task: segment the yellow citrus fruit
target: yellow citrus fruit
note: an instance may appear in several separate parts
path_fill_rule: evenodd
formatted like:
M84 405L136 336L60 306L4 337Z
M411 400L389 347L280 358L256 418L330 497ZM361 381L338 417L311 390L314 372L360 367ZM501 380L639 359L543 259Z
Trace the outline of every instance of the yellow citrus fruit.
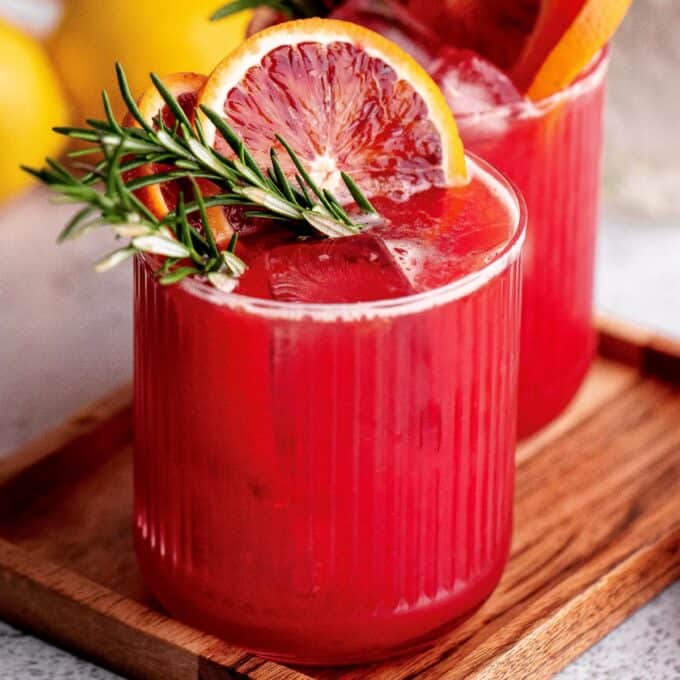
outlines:
M114 3L91 0L66 0L61 21L47 43L64 83L81 117L101 117L101 90L106 88L112 97L116 114L122 117L124 109L118 94L113 64L120 60L125 70L133 92L140 93L147 89L149 71L164 74L178 71L209 72L220 59L243 40L251 12L244 12L217 22L209 22L209 16L220 3L213 0L175 0L168 2L153 0L118 0Z
M373 32L352 23L323 19L309 19L280 24L254 35L224 59L210 75L199 97L199 103L223 114L226 121L241 137L262 167L270 166L269 150L273 146L279 153L284 171L292 178L295 168L275 136L280 134L296 153L317 183L344 199L341 172L347 172L368 196L408 194L435 184L457 185L467 181L466 163L455 120L439 88L419 64L395 44ZM231 153L226 143L206 117L199 113L209 143L223 153Z
M31 183L30 177L18 168L20 164L39 166L43 164L45 156L55 156L59 154L65 141L51 130L51 126L68 123L68 109L56 75L41 45L36 39L5 23L0 22L0 200L7 198Z

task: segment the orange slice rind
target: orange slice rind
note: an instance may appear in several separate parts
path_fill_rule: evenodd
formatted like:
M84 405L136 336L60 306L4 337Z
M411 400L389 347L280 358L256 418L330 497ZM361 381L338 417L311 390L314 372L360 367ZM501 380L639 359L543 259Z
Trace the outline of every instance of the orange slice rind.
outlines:
M276 25L252 36L228 56L212 71L199 97L199 104L219 112L240 136L261 166L270 167L269 148L278 149L286 174L294 172L275 136L279 134L291 145L316 182L343 199L340 172L348 172L367 196L409 194L428 186L461 184L467 181L466 162L456 123L441 91L419 64L401 49L378 34L351 23L324 19L308 19ZM208 143L223 153L232 153L211 122L198 112Z
M575 18L540 66L527 90L527 96L533 100L543 99L568 87L584 70L611 39L623 20L633 0L587 0Z
M436 33L440 40L455 47L471 49L501 68L511 79L519 90L533 100L546 98L568 87L589 65L612 37L632 4L632 0L524 0L517 2L502 0L408 0L408 7L415 17Z

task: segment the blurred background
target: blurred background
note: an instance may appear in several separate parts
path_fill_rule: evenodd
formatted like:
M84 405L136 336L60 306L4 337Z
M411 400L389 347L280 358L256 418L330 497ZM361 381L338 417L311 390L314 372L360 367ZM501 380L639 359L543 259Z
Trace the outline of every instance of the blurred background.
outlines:
M98 234L58 248L54 237L73 209L49 203L46 192L33 186L17 169L17 161L40 165L45 155L57 155L61 149L49 126L100 114L98 93L102 86L113 88L113 61L122 60L136 92L144 89L149 69L160 73L181 70L207 71L241 39L248 14L214 24L206 20L221 0L115 0L0 0L0 251L3 257L0 272L0 457L114 387L131 379L131 275L127 265L100 276L92 272L92 264L109 246L107 234ZM636 0L615 40L609 81L604 199L598 256L597 305L601 312L680 337L680 84L679 0ZM43 654L42 647L31 647L27 654Z

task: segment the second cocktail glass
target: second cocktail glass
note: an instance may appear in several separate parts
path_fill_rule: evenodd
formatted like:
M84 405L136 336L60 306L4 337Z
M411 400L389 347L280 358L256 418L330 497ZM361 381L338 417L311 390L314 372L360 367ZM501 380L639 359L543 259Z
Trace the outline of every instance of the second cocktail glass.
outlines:
M457 115L460 133L467 148L483 157L509 176L524 196L528 211L527 242L524 261L518 434L521 438L533 433L559 415L577 391L592 361L595 343L592 319L595 251L601 178L604 90L609 57L605 49L594 64L573 84L562 92L538 102L525 101L494 108L478 114Z

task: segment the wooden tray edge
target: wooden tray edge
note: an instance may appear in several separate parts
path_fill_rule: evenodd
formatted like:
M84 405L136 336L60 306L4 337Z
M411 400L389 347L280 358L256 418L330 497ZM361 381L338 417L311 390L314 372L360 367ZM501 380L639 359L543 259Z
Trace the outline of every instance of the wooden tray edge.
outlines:
M659 334L647 329L604 316L598 316L596 322L598 333L598 353L603 356L637 368L643 373L676 385L680 384L680 341Z
M39 435L8 456L0 458L0 486L11 478L45 458L57 453L75 441L93 435L113 419L127 417L131 411L132 397L132 385L128 383L117 388L103 397L78 409L61 424Z
M67 569L46 561L35 562L28 551L0 539L0 615L9 622L101 663L115 671L127 673L132 677L147 678L137 653L142 646L150 668L161 662L174 669L176 680L224 680L242 677L257 680L310 680L310 676L276 663L260 659L145 607ZM679 525L628 555L618 566L576 597L565 601L557 617L551 617L544 626L540 625L516 643L509 643L505 652L474 671L472 677L512 678L525 673L531 666L536 646L555 637L557 627L566 645L548 655L552 663L534 671L536 678L549 678L603 637L628 616L680 577L680 529ZM582 635L576 638L570 628L584 616L593 616L592 598L599 602L596 618ZM621 586L633 578L640 586L634 598L629 598ZM516 638L512 629L500 634L509 639ZM98 620L107 619L107 625L100 629ZM112 636L110 622L113 618L116 632ZM86 638L80 634L83 628L89 628Z
M36 561L29 552L0 538L0 616L10 623L87 657L118 672L129 673L133 677L148 677L140 665L147 665L152 668L162 663L178 671L177 680L214 680L240 678L291 680L306 680L309 676L273 662L257 658L210 635L196 630L118 594L68 569L45 560ZM115 622L115 635L111 634L111 619ZM140 646L147 658L139 660ZM104 627L99 624L102 618L108 622ZM83 627L89 631L87 636L82 635Z
M471 677L513 680L518 677L529 677L536 680L552 677L618 626L629 616L680 578L680 521L674 527L641 546L623 559L610 571L577 595L566 600L555 614L514 643L508 644L506 651L473 673ZM541 668L535 668L536 647L544 646L557 638L564 642L559 649L552 648L542 656L549 661ZM540 619L541 601L533 603L533 610L525 613L527 620ZM636 582L637 590L632 597L625 585L632 581ZM505 630L502 637L518 639L513 630ZM523 625L521 617L510 628ZM589 620L587 627L581 623L584 618ZM585 629L579 634L578 627Z

